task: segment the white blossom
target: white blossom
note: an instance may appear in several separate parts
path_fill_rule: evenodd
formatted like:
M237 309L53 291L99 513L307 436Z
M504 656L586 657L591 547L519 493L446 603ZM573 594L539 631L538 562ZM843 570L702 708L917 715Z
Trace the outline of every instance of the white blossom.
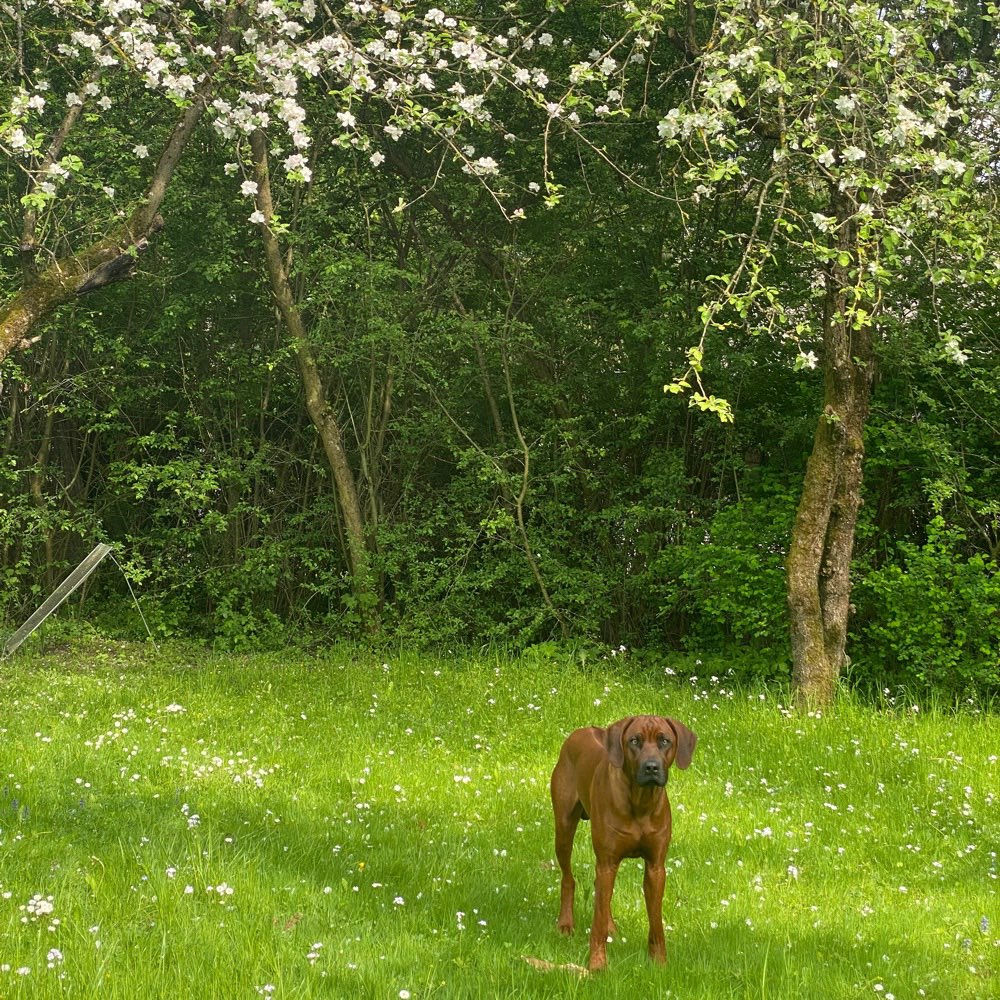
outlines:
M961 342L959 337L953 334L947 334L942 337L942 351L945 358L959 365L963 365L968 361L969 355L961 349Z
M485 156L467 164L464 168L466 172L471 173L477 176L489 176L499 174L499 165L495 159L489 156Z

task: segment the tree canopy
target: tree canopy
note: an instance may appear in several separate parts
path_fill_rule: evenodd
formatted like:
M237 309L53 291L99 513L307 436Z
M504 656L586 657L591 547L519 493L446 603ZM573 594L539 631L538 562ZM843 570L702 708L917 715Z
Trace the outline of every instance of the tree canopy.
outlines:
M224 644L282 640L304 628L394 634L431 642L578 640L654 648L732 648L769 675L789 670L802 705L828 701L839 679L932 686L956 696L1000 683L997 327L997 11L988 3L697 3L453 5L193 0L9 0L0 27L0 158L4 257L0 273L0 603L12 622L95 540L108 540L159 633L198 631ZM130 618L123 579L105 578L95 606L117 627Z

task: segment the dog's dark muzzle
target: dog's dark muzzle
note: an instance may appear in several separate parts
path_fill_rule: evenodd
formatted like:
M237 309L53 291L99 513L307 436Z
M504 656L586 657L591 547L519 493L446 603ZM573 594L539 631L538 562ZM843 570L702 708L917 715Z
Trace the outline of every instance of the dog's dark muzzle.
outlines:
M663 787L666 783L666 770L660 758L656 757L640 761L636 777L636 783L641 786L648 786L653 785Z

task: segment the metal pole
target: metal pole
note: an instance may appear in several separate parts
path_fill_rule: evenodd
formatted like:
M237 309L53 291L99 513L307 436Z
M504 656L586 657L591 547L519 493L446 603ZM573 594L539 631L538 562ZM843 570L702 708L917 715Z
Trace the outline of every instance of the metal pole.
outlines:
M18 630L7 639L3 647L3 657L9 656L87 579L112 549L112 545L100 543L92 550Z

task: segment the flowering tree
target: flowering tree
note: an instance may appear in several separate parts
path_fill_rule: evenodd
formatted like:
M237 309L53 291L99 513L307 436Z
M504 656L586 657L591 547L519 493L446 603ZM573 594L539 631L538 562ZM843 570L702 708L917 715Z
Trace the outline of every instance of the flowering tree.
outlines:
M859 508L865 426L881 343L920 309L935 312L943 354L962 364L961 329L937 310L937 291L947 284L973 295L980 286L996 287L998 260L992 225L997 154L997 13L995 5L934 0L923 4L844 2L762 4L735 0L711 6L712 22L701 20L702 5L688 2L686 30L673 32L690 60L690 96L660 119L659 137L685 161L680 203L736 195L751 206L751 224L722 234L742 247L735 268L714 277L702 307L702 341L691 351L695 377L707 342L734 327L754 329L797 344L800 366L823 366L824 396L787 559L787 576L796 698L801 705L828 703L845 662L850 600L850 563ZM691 372L667 388L682 392ZM928 291L916 295L915 275Z
M543 190L538 180L512 186L501 170L501 150L518 140L496 115L496 104L512 95L551 124L565 109L545 95L550 79L532 55L554 46L542 12L536 25L505 15L482 27L438 9L355 0L332 8L307 0L244 2L237 0L23 0L10 8L8 86L0 119L0 151L7 155L8 189L20 192L20 274L9 274L0 310L0 358L39 339L38 325L62 304L126 277L164 222L159 210L196 125L205 118L230 153L226 171L248 200L248 233L260 233L274 300L297 354L309 414L324 444L342 514L356 591L368 599L364 521L336 410L313 349L306 316L294 292L296 233L290 203L310 197L317 167L348 152L353 165L362 154L369 170L382 170L403 138L418 137L438 168L428 185L451 166L482 185L509 221L524 216L523 201L535 202ZM593 74L608 74L615 61L595 51ZM160 149L149 174L141 167Z
M697 251L722 261L705 285L689 370L667 388L730 420L730 407L702 384L703 359L735 330L760 332L792 346L799 366L823 368L824 396L787 563L796 689L801 703L828 701L845 660L850 593L849 567L860 500L864 431L881 346L918 310L938 319L941 352L959 366L965 357L961 327L940 311L941 291L972 294L997 280L990 222L996 158L996 10L984 1L907 3L650 0L485 14L469 5L464 17L432 6L359 0L327 6L308 0L1 0L0 162L11 201L6 242L18 264L0 273L0 358L39 339L42 322L68 301L121 280L165 222L165 195L185 156L222 157L235 197L245 197L247 236L260 239L273 301L296 355L307 405L333 476L357 594L370 599L365 519L344 442L341 408L310 327L309 290L294 278L303 249L296 211L319 197L340 164L405 175L461 239L462 220L436 189L449 174L478 187L509 223L562 198L572 178L554 138L561 135L618 174L624 191L646 190L675 204L681 226L709 202L730 207L714 243ZM518 170L518 151L538 139L536 167ZM562 37L561 23L586 28L578 38ZM612 135L630 137L615 153Z
M4 99L0 105L0 152L5 154L6 189L19 199L20 214L13 205L9 218L20 218L20 232L9 237L18 247L21 275L8 279L0 309L0 357L36 342L36 325L66 301L124 278L164 222L159 213L167 188L204 108L211 78L231 51L228 12L205 34L185 14L165 6L149 19L137 15L140 4L125 0L96 5L30 2L4 5ZM116 102L134 104L138 101L147 115L155 107L167 112L168 127L141 127L130 133L131 125L116 110ZM150 173L139 181L131 162L149 159L151 146L160 152ZM143 89L155 96L148 106ZM174 55L173 66L160 52Z
M522 207L507 208L511 194L492 187L501 170L496 157L477 153L478 137L500 133L490 106L490 92L513 89L535 103L548 81L542 69L517 67L515 58L535 48L530 31L512 23L504 33L490 32L434 8L418 13L412 6L377 8L368 3L351 3L342 12L345 17L319 16L309 3L302 8L313 30L300 46L288 44L303 28L276 5L244 35L259 81L256 95L241 89L232 100L216 99L217 127L233 143L236 159L227 169L244 176L240 191L254 202L248 221L259 227L274 301L294 344L309 414L320 437L333 477L346 536L356 607L369 620L376 598L369 568L369 534L354 472L347 454L336 400L317 359L305 309L293 281L298 236L295 224L282 215L271 164L280 160L284 181L304 186L306 199L311 195L315 172L341 150L365 157L371 170L383 169L388 160L398 165L403 157L394 148L407 134L423 137L437 161L439 174L451 164L482 183L503 213L513 219L524 215ZM286 204L297 195L284 183Z

